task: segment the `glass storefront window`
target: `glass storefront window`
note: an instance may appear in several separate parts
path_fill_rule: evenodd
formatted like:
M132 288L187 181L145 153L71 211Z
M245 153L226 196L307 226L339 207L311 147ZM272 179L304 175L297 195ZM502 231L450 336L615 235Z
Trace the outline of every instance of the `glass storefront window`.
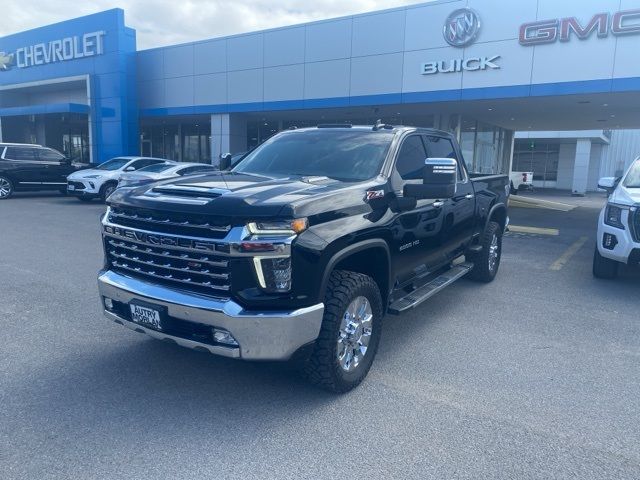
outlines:
M513 171L532 171L534 174L534 180L544 182L557 182L560 148L560 144L541 142L533 140L517 140L515 144L513 167Z
M185 123L150 125L141 125L140 146L142 155L169 159L179 161L203 163L211 164L211 127L209 122Z

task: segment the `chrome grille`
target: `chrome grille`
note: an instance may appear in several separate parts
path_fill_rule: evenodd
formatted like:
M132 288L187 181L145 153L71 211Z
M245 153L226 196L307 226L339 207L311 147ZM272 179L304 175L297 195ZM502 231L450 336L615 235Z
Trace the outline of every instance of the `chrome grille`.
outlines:
M213 217L202 215L195 215L126 207L111 207L109 213L109 221L119 225L162 233L209 238L222 238L231 230L230 220L223 217Z
M229 260L210 253L163 245L159 246L142 244L133 240L113 237L105 234L105 247L108 260L114 270L119 270L128 275L150 278L165 284L184 288L206 294L219 295L230 290Z
M630 212L630 228L634 241L640 242L640 207L636 207L635 210Z

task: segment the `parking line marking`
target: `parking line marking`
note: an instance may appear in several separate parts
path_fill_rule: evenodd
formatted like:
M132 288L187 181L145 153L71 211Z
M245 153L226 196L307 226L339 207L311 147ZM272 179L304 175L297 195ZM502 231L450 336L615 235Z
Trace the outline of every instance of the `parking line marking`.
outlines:
M509 206L524 208L545 209L566 212L574 210L577 206L558 202L554 202L546 200L523 197L517 197L511 196L509 199Z
M517 233L536 234L554 236L559 236L559 229L545 228L523 226L509 225L509 232Z
M579 250L585 245L589 237L583 236L571 245L551 266L550 269L554 271L560 271Z

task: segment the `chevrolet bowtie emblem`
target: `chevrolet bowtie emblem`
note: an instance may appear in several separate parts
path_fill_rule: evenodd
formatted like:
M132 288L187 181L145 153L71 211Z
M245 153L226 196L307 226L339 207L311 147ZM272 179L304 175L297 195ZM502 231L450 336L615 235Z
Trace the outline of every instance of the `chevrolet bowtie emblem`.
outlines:
M13 65L14 58L14 54L8 54L4 52L0 52L0 70L6 71L7 70Z

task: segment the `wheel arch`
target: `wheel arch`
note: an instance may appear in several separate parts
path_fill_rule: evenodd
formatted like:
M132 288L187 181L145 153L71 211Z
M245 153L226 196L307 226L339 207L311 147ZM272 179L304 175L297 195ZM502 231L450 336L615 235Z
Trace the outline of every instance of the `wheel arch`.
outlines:
M388 299L391 284L390 251L388 244L383 239L370 239L353 244L337 252L329 259L324 270L321 286L320 293L321 298L324 298L331 274L334 270L346 270L364 274L370 276L376 283L379 287L384 306Z
M493 206L488 214L484 229L486 229L490 222L495 221L500 225L503 233L507 225L507 218L508 218L506 205L502 203L498 203Z

